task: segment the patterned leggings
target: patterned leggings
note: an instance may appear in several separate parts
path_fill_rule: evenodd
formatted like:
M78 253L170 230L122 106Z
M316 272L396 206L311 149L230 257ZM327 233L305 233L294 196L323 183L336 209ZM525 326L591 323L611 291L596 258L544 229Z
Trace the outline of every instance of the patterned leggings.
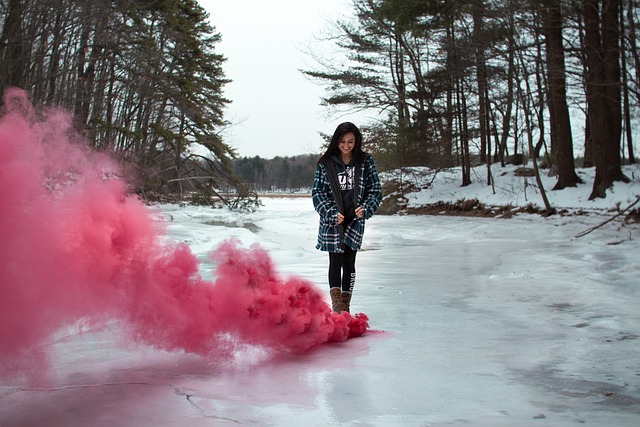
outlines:
M345 253L329 253L329 269L328 276L330 289L331 288L339 287L344 292L352 292L355 282L356 275L355 264L356 255L357 251L345 246Z

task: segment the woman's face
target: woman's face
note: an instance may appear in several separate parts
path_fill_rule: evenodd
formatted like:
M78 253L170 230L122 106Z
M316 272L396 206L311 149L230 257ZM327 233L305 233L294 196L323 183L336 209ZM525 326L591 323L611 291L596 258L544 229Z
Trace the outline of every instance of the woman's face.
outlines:
M343 135L338 145L341 155L347 157L351 157L353 150L355 146L356 140L354 133L348 132Z

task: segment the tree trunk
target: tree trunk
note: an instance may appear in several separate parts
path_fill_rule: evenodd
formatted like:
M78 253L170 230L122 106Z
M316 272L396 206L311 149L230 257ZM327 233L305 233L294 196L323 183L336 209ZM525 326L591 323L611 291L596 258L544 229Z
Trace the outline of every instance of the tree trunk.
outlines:
M620 153L621 127L620 77L619 18L619 10L622 0L585 0L584 5L585 29L585 48L587 65L586 82L586 96L591 136L593 143L596 174L590 199L606 197L606 191L616 181L629 182L628 178L622 173Z
M522 109L527 137L527 143L533 166L536 182L545 206L545 211L547 215L555 214L555 210L551 205L547 197L540 175L537 152L533 144L533 116L532 111L535 107L529 104L535 104L531 87L528 79L523 79L525 88L524 90L520 85L516 86L518 93L518 98L521 99ZM519 60L523 68L525 67L525 61L522 54L519 56ZM541 117L541 111L536 114Z
M550 114L551 145L555 148L555 155L558 177L554 190L558 190L568 187L575 187L581 181L575 171L571 126L566 98L566 74L562 33L562 16L560 0L544 0L541 5L543 20L543 30L546 42L547 62L548 101Z
M549 86L546 80L542 50L542 42L540 38L540 33L537 29L534 33L535 37L536 53L535 70L536 90L538 95L537 104L533 101L533 93L529 88L527 92L531 94L531 108L536 108L536 117L539 130L539 138L534 147L534 151L530 156L537 158L541 158L540 154L543 148L545 149L546 162L550 170L553 166L554 160L550 154L546 144L545 129L546 129L544 115L546 100L545 88ZM539 14L536 14L536 27L540 28L543 24L540 20ZM523 69L526 69L525 61L520 54L519 60ZM525 106L529 103L524 103Z
M500 140L499 154L501 165L505 166L505 156L507 154L507 142L510 130L510 126L512 113L512 108L514 100L514 93L515 57L515 46L514 35L513 18L511 15L509 19L510 24L509 35L508 69L507 74L507 97L505 101L506 107L502 122L502 132Z
M86 67L87 59L90 30L88 23L85 23L80 40L80 46L77 52L76 75L76 87L74 111L74 119L79 128L84 128L88 114L88 110L85 114L84 102L85 98L85 91L87 90Z
M463 161L463 179L462 186L466 186L471 184L471 164L469 142L469 136L466 98L464 90L462 89L464 85L464 81L459 78L458 83L459 111L461 133L460 133Z
M485 163L487 160L487 154L488 134L486 124L487 111L486 106L486 88L487 84L485 59L483 22L484 0L474 0L473 5L473 36L475 48L476 75L478 94L478 101L479 115L478 119L480 136L480 163ZM492 154L488 153L489 157Z
M56 16L53 34L50 36L53 38L52 45L52 50L48 73L48 89L46 97L46 100L51 103L54 101L57 88L56 84L58 72L60 65L60 46L63 39L62 32L62 14L58 13Z
M444 156L448 155L451 160L449 164L453 164L453 141L454 107L453 103L454 85L454 79L452 71L453 69L453 54L452 49L447 49L446 58L447 75L446 86L446 105L445 120L444 147ZM447 27L446 35L447 39L447 45L451 47L452 43L450 41L452 35L450 29Z
M20 0L9 0L8 11L4 22L2 34L0 37L0 47L4 46L4 52L0 52L0 57L3 61L1 73L5 74L3 87L11 86L22 87L25 81L27 61L25 57L24 35L22 28L22 20L24 2Z
M492 152L491 135L490 131L491 127L489 111L490 111L489 98L488 90L485 84L485 97L484 97L486 105L485 111L487 112L485 119L486 124L485 125L487 136L486 134L487 156L486 160L487 170L487 185L493 185L493 179L491 171L492 157Z
M638 48L636 38L636 24L633 18L634 14L633 13L635 6L635 0L628 0L627 5L627 21L629 25L629 44L633 61L635 72L636 85L640 84L640 55L638 52Z
M635 162L632 133L631 111L628 82L627 57L626 52L626 34L624 22L625 22L622 8L620 8L621 53L622 61L621 60L622 68L622 85L623 95L624 119L626 135L628 158L629 164L634 164Z
M580 56L582 64L582 81L584 90L586 96L586 85L587 63L586 55L584 47L586 46L584 23L584 16L582 2L575 0L576 5L575 8L580 12L577 17L578 33L580 44L583 48L580 52ZM593 149L593 142L591 136L591 128L588 111L588 105L585 105L584 110L585 115L584 126L584 149L582 166L586 168L595 167Z

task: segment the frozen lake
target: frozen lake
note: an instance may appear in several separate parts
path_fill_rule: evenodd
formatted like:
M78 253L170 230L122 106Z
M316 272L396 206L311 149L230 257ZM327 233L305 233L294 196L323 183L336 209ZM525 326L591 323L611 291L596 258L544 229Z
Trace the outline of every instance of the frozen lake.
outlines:
M307 426L640 426L640 310L638 229L611 224L578 239L573 236L603 220L595 217L549 218L523 216L511 220L423 216L374 216L367 224L364 247L357 255L357 278L351 310L368 314L371 329L365 336L336 344L325 344L305 354L273 354L251 347L224 361L185 354L158 351L121 342L115 326L81 333L71 329L57 338L53 349L48 383L35 385L19 380L3 381L0 390L0 426L234 426L238 425ZM169 238L186 242L201 261L201 275L210 280L208 252L226 238L236 237L247 247L257 242L269 252L280 275L304 277L328 295L326 254L314 250L318 218L308 198L269 198L258 212L237 216L223 210L165 205L156 209L155 219L166 224Z

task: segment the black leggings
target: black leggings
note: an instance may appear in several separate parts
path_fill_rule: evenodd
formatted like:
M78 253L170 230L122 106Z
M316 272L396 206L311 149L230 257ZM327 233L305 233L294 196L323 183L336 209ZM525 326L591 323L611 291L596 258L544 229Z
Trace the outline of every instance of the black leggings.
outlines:
M329 269L328 276L330 289L331 288L339 287L344 292L352 292L354 287L356 274L355 267L355 260L357 251L345 246L345 253L339 253L329 252Z

